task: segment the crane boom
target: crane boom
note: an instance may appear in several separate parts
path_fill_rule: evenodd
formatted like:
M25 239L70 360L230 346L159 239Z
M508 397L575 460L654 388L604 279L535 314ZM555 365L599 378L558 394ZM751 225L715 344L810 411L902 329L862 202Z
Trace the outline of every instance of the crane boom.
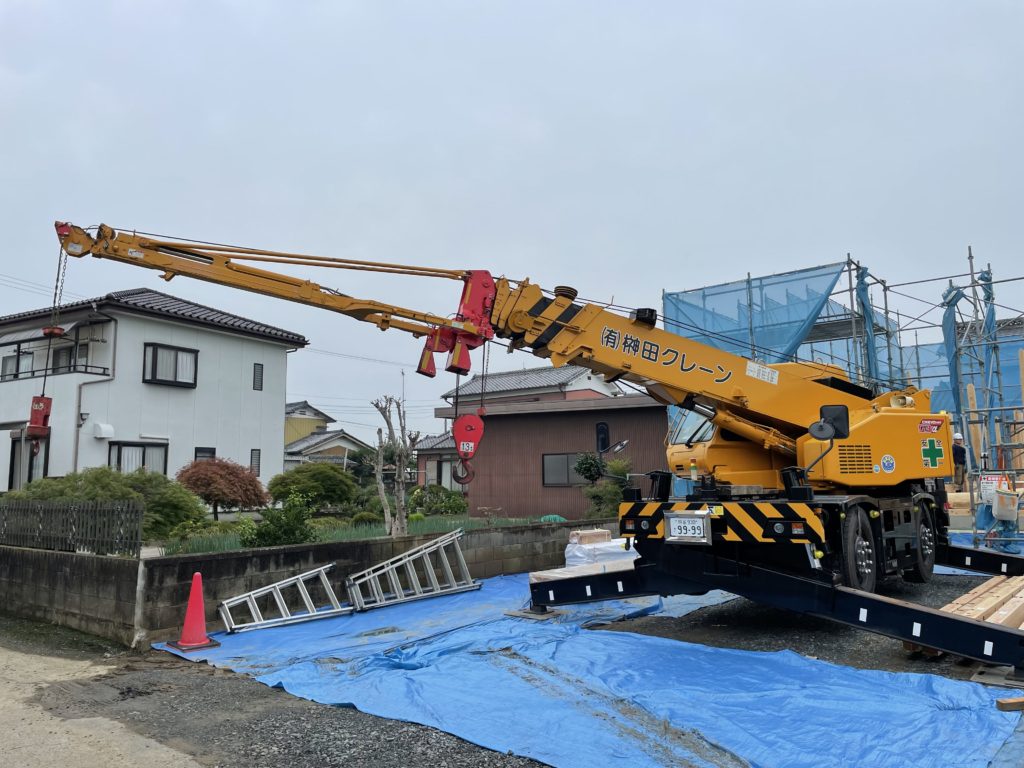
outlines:
M839 369L814 363L761 364L656 327L657 311L640 308L626 317L594 303L577 302L575 289L560 286L550 293L528 280L495 279L488 270L462 270L370 262L156 237L100 225L94 235L71 223L55 223L63 251L74 257L89 255L161 271L165 280L180 275L323 308L387 329L398 329L426 339L417 372L434 376L434 352L448 352L446 370L462 374L470 371L470 351L495 338L508 339L512 349L524 349L558 367L572 364L642 387L659 402L687 407L760 450L783 457L788 462L801 457L801 446L820 455L823 443L808 438L808 425L817 420L823 403L868 416L894 405L890 393L879 397L850 383ZM457 311L448 317L377 301L353 297L312 282L243 262L369 271L456 280L463 284ZM778 477L779 461L758 461L757 478ZM922 393L920 405L905 396L901 407L917 411L928 408L927 393ZM718 460L704 455L700 459L712 469ZM829 472L826 461L819 470L823 480ZM670 463L677 471L681 465L670 453Z

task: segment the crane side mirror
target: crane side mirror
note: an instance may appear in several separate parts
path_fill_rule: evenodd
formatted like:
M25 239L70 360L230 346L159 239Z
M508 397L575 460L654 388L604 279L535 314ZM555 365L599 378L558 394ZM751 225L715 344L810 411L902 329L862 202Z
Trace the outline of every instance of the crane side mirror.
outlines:
M848 408L844 405L829 405L820 407L820 420L810 425L808 429L811 436L817 440L847 439L850 433Z

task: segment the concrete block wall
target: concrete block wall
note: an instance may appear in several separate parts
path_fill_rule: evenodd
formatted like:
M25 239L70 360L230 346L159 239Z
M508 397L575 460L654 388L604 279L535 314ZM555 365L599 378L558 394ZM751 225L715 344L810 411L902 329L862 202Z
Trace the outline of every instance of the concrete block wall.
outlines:
M139 560L4 546L0 548L0 609L7 613L62 625L131 645L136 635L135 616L140 567Z
M179 636L194 572L202 573L208 629L212 631L222 628L216 608L220 601L331 563L337 564L329 576L333 590L344 601L344 578L402 553L433 539L434 535L292 546L133 560L8 547L0 547L0 611L61 624L133 646ZM472 576L479 579L564 566L564 553L570 531L582 526L579 522L540 524L466 532L461 541L461 548ZM616 533L616 521L597 521L584 526L604 527Z

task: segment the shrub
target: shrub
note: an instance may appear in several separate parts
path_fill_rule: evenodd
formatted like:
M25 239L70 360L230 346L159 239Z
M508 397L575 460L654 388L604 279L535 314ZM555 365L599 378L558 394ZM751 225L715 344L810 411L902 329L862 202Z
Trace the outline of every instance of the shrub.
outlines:
M249 468L228 460L217 458L192 461L176 473L178 481L212 507L214 519L219 519L218 515L219 507L232 508L251 509L260 507L267 502L267 495L255 474Z
M628 476L632 468L632 461L628 458L623 457L608 460L605 465L606 469L606 478L616 483L621 487L628 485Z
M468 505L462 493L446 489L437 485L429 485L415 487L409 494L409 508L424 515L465 515L468 511Z
M423 513L415 512L408 515L407 520L410 522L419 522L424 520L427 518Z
M56 478L45 478L33 481L22 490L10 492L6 497L12 499L87 501L142 500L141 494L131 487L127 476L108 467L98 467Z
M161 474L140 469L126 475L108 467L96 467L59 478L45 478L30 483L25 489L9 493L7 497L37 500L109 501L141 500L144 506L143 537L148 540L168 536L175 527L188 522L197 523L206 517L201 500L181 485Z
M365 511L355 514L352 518L351 525L370 524L376 524L382 522L382 518L374 513Z
M235 524L235 531L238 536L240 545L246 548L251 548L257 546L257 535L256 537L257 526L256 522L250 517L240 517Z
M622 500L622 492L628 483L628 474L633 465L627 457L609 460L606 465L606 475L595 484L583 488L584 495L590 500L591 504L588 514L588 518L596 518L613 517L617 515L619 505Z
M600 456L594 453L583 453L578 455L574 468L575 472L592 484L598 482L606 471L605 463Z
M319 507L326 505L340 505L351 500L356 494L357 486L351 475L343 469L333 464L319 463L306 463L276 476L268 483L268 489L274 501L283 501L294 493L299 493L307 497L312 505Z
M586 516L591 519L617 516L618 506L622 499L622 487L614 481L603 479L597 483L583 488L584 495L590 500L591 505Z
M144 500L145 508L143 523L143 535L145 539L166 538L178 525L189 524L200 524L206 522L206 512L201 500L183 486L161 474L140 469L125 476L134 490L141 494Z
M204 517L200 519L189 519L182 522L169 531L166 538L180 540L190 539L200 536L207 536L229 534L237 534L240 522L214 521Z
M378 491L375 486L371 487L360 488L353 500L340 505L337 509L339 515L350 518L362 512L368 512L377 516L382 519L383 509ZM395 507L393 494L388 494L389 501L393 510Z
M313 540L314 534L310 521L312 510L309 499L301 494L292 494L285 501L281 508L268 508L262 511L263 521L252 529L239 529L239 540L247 546L265 547L304 543Z

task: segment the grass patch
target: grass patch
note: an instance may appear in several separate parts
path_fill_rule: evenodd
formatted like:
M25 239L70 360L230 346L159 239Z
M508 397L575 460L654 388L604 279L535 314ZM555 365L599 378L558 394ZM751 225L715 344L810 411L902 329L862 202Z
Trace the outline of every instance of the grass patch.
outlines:
M242 549L237 533L215 533L197 535L181 540L173 540L166 542L163 546L164 555L176 555L232 551Z

